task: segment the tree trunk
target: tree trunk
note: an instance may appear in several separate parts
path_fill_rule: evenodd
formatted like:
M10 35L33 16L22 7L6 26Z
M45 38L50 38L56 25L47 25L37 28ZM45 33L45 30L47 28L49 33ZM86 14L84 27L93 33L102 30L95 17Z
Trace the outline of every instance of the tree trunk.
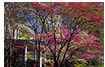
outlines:
M63 67L63 64L61 63L60 67Z
M56 60L54 63L54 67L59 67L58 64L58 62Z

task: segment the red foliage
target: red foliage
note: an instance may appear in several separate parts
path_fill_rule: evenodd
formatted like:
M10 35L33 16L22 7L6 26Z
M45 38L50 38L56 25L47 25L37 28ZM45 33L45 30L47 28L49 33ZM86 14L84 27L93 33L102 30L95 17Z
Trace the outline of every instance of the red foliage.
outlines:
M80 18L85 18L86 21L90 21L98 24L101 25L105 22L103 22L104 17L97 14L100 13L98 12L102 13L105 11L103 9L97 10L96 9L100 7L101 8L102 8L104 7L100 5L103 3L97 2L87 2L83 3L85 2L79 2L81 3L77 2L79 3L74 2L67 5L65 1L64 3L62 2L57 2L53 3L59 6L61 6L63 7L59 10L57 10L57 8L53 6L54 7L52 7L48 5L49 6L44 6L40 4L37 2L33 2L32 4L37 8L45 12L45 11L51 13L58 13L59 14L64 13L65 14L69 12L70 11L75 11L72 13L72 17L74 15L76 17L83 16ZM90 10L91 8L91 11L86 11L89 10ZM93 13L95 10L95 14Z
M66 4L61 2L56 2L57 5L62 6L66 6Z
M36 7L38 8L42 8L43 7L39 4L37 3L39 2L35 2L31 3Z

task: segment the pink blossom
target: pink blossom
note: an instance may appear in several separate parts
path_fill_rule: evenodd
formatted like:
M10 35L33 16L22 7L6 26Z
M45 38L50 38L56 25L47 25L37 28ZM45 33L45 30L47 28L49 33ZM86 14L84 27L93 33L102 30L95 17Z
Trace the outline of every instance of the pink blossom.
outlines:
M89 38L95 40L99 40L99 38L95 37L96 36L89 34L91 35L88 35Z
M96 56L92 54L84 53L86 54L82 54L82 58L83 56L86 60L90 60L94 58Z

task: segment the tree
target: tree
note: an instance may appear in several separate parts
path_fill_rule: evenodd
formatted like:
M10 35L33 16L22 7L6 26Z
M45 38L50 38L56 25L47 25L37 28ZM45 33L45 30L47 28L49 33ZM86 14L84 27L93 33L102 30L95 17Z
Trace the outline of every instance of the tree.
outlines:
M13 45L15 41L13 40L18 38L18 24L21 22L18 21L19 17L19 14L22 12L20 10L22 9L22 5L19 4L21 3L13 3L5 2L4 5L4 37L5 41L4 39L5 43L4 45L5 47L5 66L7 67L11 67L13 62L12 63L13 53L14 45Z
M34 34L34 38L32 38L38 42L35 42L34 48L38 49L36 50L34 50L34 56L37 56L37 58L34 58L35 62L37 65L38 67L40 63L39 58L40 60L40 49L41 41L42 41L40 37L37 37L42 34L42 32L46 31L46 27L45 23L47 18L48 18L49 13L48 12L42 13L44 12L39 9L35 7L33 7L29 2L28 5L30 5L29 8L24 9L21 17L22 20L20 20L24 22L23 25L25 25L25 26L30 28L30 30L31 30L35 33L31 35L33 36Z
M53 56L53 59L55 67L58 67L59 53L61 53L61 51L58 52L58 56L56 56L56 52L55 52L57 49L57 43L58 45L57 40L55 33L56 30L59 30L55 28L56 22L53 22L53 18L54 19L52 16L58 14L63 18L63 21L60 21L62 24L67 25L70 32L66 38L67 40L68 38L68 43L64 41L63 42L63 46L61 46L60 50L62 50L66 44L66 46L67 46L65 51L64 54L63 58L61 62L61 67L62 67L64 62L63 62L64 60L70 45L68 44L71 44L72 38L74 38L74 36L73 35L77 33L75 32L79 29L77 28L82 28L79 30L81 30L85 29L84 24L86 24L90 22L93 22L97 24L101 24L99 25L103 24L103 16L102 17L103 12L101 10L102 15L101 13L101 16L96 13L98 13L101 11L98 12L98 11L95 9L100 8L103 10L103 6L100 5L103 3L91 3L93 4L89 3L69 3L71 4L67 3L58 3L54 2L56 3L51 3L51 5L48 5L50 4L45 3L44 2L45 5L43 5L43 3L38 3L33 3L35 7L40 8L41 8L41 10L46 9L45 11L46 11L46 10L51 13L51 18L51 22L53 26L52 28L53 28L51 32L47 32L45 33L49 35L47 37L45 34L44 38L45 37L44 39L49 40L44 42L47 42L48 47ZM48 9L48 10L45 8L49 8L50 6L51 8L52 9ZM53 44L53 46L49 46L49 44ZM99 18L102 18L102 19L99 20ZM95 14L94 12L96 11L97 11ZM61 30L59 33L61 34ZM60 35L61 37L62 39L62 35ZM46 7L46 4L47 4L47 6L48 7ZM92 15L94 16L89 16ZM65 34L66 36L66 33Z
M88 35L88 33L84 31L82 31L77 34L72 34L74 35L70 42L72 43L70 45L69 43L69 48L68 46L69 40L70 37L71 39L70 35L68 36L67 36L69 32L70 31L66 28L62 28L62 35L60 35L60 33L58 31L54 32L54 31L48 32L49 34L44 33L43 36L44 37L48 36L47 37L46 39L45 37L45 43L46 41L45 46L45 51L47 51L48 56L56 57L56 59L51 59L55 62L53 63L58 63L60 61L63 65L65 61L68 60L71 62L73 61L76 62L76 59L80 59L80 57L87 60L92 59L93 59L93 57L91 58L92 55L99 55L96 57L103 56L103 48L95 41L93 40L100 40L92 35ZM82 57L83 54L87 54L87 55L86 57ZM54 38L56 39L56 45L55 47L55 42ZM55 33L56 36L54 37L53 34ZM88 55L88 53L90 55L90 59ZM67 52L65 53L66 50ZM87 57L88 59L85 58ZM56 46L56 50L55 48ZM62 46L62 50L61 48ZM67 49L68 47L68 49L67 51ZM97 52L94 52L95 51ZM60 52L62 53L59 53Z

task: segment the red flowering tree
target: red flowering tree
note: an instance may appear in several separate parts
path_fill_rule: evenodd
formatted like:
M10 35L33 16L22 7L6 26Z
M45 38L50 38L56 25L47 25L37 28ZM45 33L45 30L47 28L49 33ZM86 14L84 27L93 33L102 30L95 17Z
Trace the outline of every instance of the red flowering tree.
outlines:
M75 49L74 51L77 51L85 47L86 46L86 48L89 44L92 48L92 46L98 50L98 49L103 50L99 44L98 45L96 43L99 39L95 37L94 36L89 34L87 40L84 40L87 42L81 43L82 39L80 42L79 37L81 36L76 36L84 29L85 31L86 27L85 24L91 23L100 24L98 25L103 25L103 4L101 3L87 3L89 2L81 3L83 2L77 3L67 3L69 2L65 3L59 2L60 3L56 2L42 3L34 2L36 3L32 3L37 10L38 8L39 13L43 14L47 13L50 15L46 15L49 17L49 20L45 21L47 22L51 21L52 27L52 32L51 30L47 30L47 27L42 27L47 31L45 33L41 34L41 38L42 37L53 56L54 66L57 67L58 67L58 61L59 63L59 59L60 61L61 62L60 67L63 67L64 62L66 59L67 54L74 55L67 52L71 52L69 51L73 48L69 49L71 46L73 42L74 45L76 41L76 45L76 46L80 48ZM58 17L54 18L54 16L61 16L61 19L59 20L56 18ZM63 30L62 30L61 26L67 26L67 28ZM49 24L47 24L48 28L49 29L50 29ZM41 26L44 26L45 22L41 22L44 24ZM59 50L58 48L58 44L60 44ZM62 58L61 58L60 57L61 53L62 55L63 53ZM93 41L92 39L97 40L97 41ZM61 23L57 23L58 20ZM80 45L77 46L77 44L78 44ZM98 46L100 48L97 48ZM84 44L85 46L83 46ZM96 48L96 44L97 46ZM64 49L65 47L65 51ZM75 56L75 52L74 53ZM78 53L77 55L79 55ZM60 59L62 59L61 61Z

